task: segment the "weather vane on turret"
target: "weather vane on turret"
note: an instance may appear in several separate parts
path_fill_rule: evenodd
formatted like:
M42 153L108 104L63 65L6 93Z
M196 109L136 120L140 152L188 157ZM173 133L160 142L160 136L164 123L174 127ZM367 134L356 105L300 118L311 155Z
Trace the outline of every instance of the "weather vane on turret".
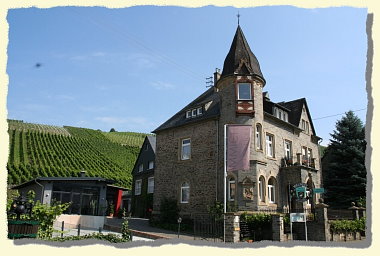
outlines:
M240 16L239 11L237 15L238 20L238 24L239 26L239 22Z

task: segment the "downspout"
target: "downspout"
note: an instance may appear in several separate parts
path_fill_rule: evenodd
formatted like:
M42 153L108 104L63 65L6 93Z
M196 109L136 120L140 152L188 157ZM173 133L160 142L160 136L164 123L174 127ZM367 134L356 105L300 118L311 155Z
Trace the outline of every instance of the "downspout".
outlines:
M318 141L318 149L319 157L318 162L319 160L320 177L320 187L323 187L324 183L323 185L323 175L322 164L321 159L322 157L320 153L321 153L320 150L319 151L321 145L320 144L323 140L321 137Z
M218 175L219 157L219 120L216 120L216 152L217 157L216 166L216 176L215 183L216 181L215 197L215 201L219 200L218 199Z

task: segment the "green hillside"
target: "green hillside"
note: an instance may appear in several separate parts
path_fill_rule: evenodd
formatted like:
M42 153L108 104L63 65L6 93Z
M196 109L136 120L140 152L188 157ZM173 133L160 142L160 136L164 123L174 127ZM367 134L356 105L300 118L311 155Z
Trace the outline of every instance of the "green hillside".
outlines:
M107 133L96 130L66 126L62 127L25 123L21 121L12 120L8 120L9 127L8 131L10 140L10 146L9 157L7 166L8 172L8 184L19 184L33 178L40 177L59 177L78 176L81 170L86 171L86 175L92 177L101 177L115 180L117 185L129 188L131 187L131 172L143 141L145 134L128 132L129 133L120 133L118 140L114 139L119 133L114 131L111 136Z
M144 139L147 134L142 133L128 132L103 132L104 136L105 136L110 140L116 143L123 145L135 146L139 147L143 144Z

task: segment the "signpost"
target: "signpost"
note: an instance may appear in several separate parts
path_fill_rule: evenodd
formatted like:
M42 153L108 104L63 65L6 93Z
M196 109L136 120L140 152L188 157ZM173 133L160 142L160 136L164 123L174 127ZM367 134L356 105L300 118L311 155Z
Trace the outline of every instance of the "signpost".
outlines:
M298 202L302 202L303 211L305 212L301 213L290 213L290 218L291 234L292 236L292 223L295 222L304 222L305 224L305 237L306 241L308 240L307 231L307 218L306 207L304 207L304 204L314 194L320 194L325 193L325 192L324 188L314 188L310 190L308 189L307 184L303 183L300 183L293 185L293 188L291 192L290 185L289 183L290 204L291 204L291 200L293 196Z
M290 221L293 222L304 222L306 221L306 217L305 213L290 213Z
M324 193L325 192L324 188L314 188L313 191L313 193L317 194L318 193Z

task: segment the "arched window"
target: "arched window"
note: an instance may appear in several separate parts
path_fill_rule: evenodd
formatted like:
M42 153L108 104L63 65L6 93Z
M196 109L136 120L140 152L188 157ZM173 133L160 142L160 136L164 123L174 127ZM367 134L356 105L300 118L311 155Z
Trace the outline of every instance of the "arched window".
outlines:
M256 141L256 149L258 150L262 150L262 128L260 124L257 124L256 127L256 137L255 135Z
M265 178L262 176L260 176L259 181L259 198L260 202L265 202Z
M274 177L271 177L268 181L268 199L269 203L275 203L276 201L276 181Z
M190 192L190 188L189 183L185 182L183 184L182 182L181 189L181 203L188 203L189 201Z
M231 177L228 181L228 199L229 201L233 201L235 200L236 190L236 182L234 177Z

